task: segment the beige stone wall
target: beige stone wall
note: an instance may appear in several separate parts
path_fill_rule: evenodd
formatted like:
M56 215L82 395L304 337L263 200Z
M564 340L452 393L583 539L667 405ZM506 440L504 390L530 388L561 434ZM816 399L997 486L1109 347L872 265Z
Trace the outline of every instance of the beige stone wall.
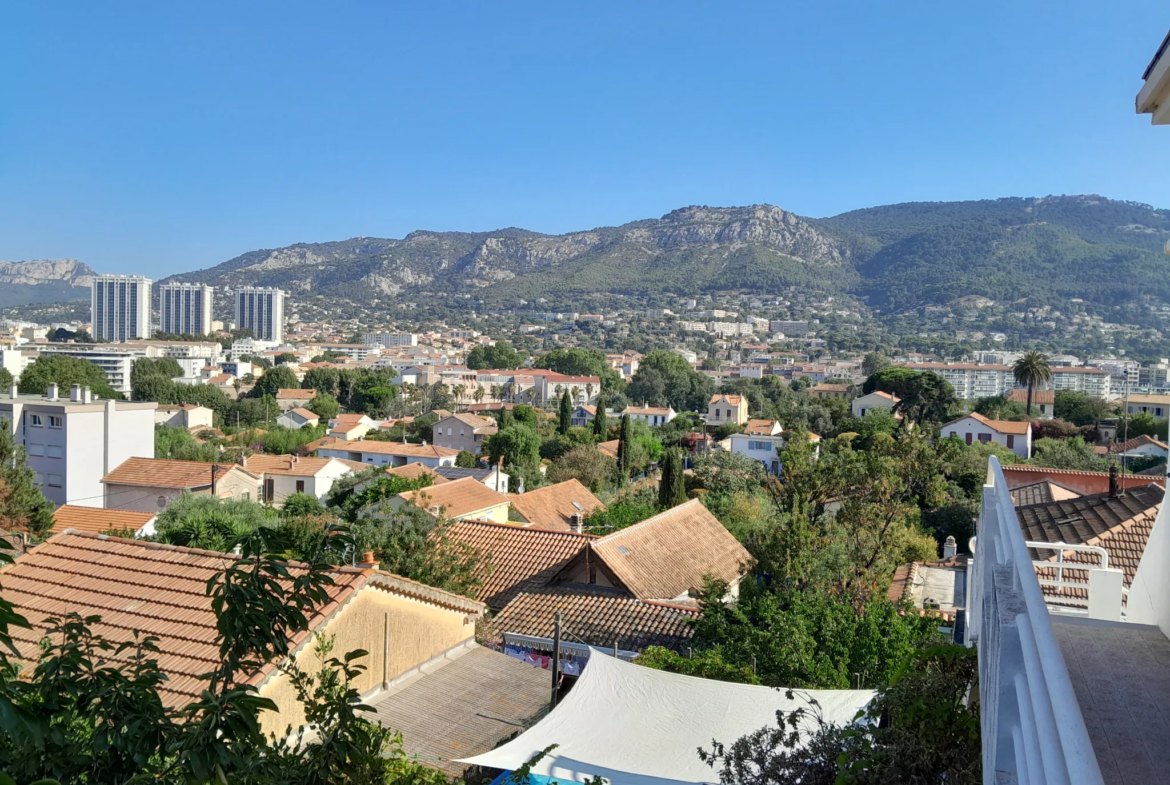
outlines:
M342 659L345 653L359 648L370 653L359 661L367 669L354 684L363 693L380 685L383 677L384 649L384 629L388 618L390 635L388 675L391 679L474 636L474 621L469 614L404 597L368 584L320 631L327 636L335 636L332 656ZM261 716L263 731L283 734L288 724L297 727L304 721L301 706L287 676L279 673L260 688L260 695L273 700L279 708L279 716L268 712ZM320 669L321 662L315 650L315 641L308 641L294 659L300 669L313 673Z

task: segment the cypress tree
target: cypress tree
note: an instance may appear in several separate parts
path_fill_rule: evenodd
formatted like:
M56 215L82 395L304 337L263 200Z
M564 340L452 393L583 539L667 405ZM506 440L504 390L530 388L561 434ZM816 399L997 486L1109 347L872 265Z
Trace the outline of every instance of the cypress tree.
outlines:
M0 486L4 489L3 504L0 508L0 521L6 529L25 530L38 537L45 534L54 526L53 505L44 496L35 481L35 472L27 466L25 451L15 443L8 421L0 420Z
M592 428L592 432L597 441L605 441L607 434L607 428L605 408L607 403L604 395L598 397L596 408L596 415L593 421Z
M629 448L631 437L631 421L629 415L623 415L621 419L620 428L618 450L618 468L619 472L623 478L628 478L629 472Z
M664 452L662 460L662 471L659 488L659 504L665 510L686 502L687 498L685 487L683 455L678 448L671 448Z
M505 406L501 411L499 422L499 430L504 430L515 423L513 411Z
M559 417L558 432L562 435L567 434L571 425L572 405L568 391L565 391L561 397Z

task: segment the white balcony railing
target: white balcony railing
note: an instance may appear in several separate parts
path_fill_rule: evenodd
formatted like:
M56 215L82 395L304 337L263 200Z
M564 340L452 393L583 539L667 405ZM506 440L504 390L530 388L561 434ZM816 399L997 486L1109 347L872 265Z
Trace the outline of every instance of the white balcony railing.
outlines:
M1049 609L1015 513L998 459L991 457L976 537L972 544L973 557L968 567L968 642L978 647L983 756L983 783L990 785L1006 780L1033 785L1103 785L1103 781L1064 660L1052 630ZM1041 563L1050 570L1056 566L1054 562ZM1093 565L1081 565L1080 569L1097 570Z

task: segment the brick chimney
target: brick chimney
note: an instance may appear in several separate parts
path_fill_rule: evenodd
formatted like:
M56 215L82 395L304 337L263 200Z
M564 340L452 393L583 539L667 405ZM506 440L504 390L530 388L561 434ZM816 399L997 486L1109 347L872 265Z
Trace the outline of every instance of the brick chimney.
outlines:
M359 561L354 566L363 569L368 569L377 570L379 567L379 563L376 559L375 553L369 550L362 553Z

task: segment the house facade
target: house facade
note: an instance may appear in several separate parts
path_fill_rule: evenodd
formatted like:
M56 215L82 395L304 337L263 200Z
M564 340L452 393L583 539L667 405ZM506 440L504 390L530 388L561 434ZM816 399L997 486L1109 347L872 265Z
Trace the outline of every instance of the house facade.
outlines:
M897 396L883 391L876 391L856 398L852 401L851 408L854 417L862 418L871 411L878 409L884 409L892 412L901 399Z
M642 406L628 406L621 414L628 416L633 420L640 420L651 426L656 426L664 424L674 419L678 414L670 407L654 407L643 404Z
M711 427L718 427L725 424L734 424L743 425L748 422L748 402L746 397L740 395L716 394L709 401L706 420L706 426Z
M257 454L243 459L242 466L260 478L260 501L282 508L287 498L296 493L304 493L324 502L335 481L353 472L353 467L345 462L335 458L315 458L292 455L265 455Z
M317 447L318 457L333 457L373 465L395 467L418 462L433 469L442 466L453 466L459 451L434 445L360 440L347 440L328 437Z
M978 442L986 443L994 442L1010 450L1022 458L1031 458L1032 432L1030 422L992 421L976 412L943 425L941 429L942 437L956 436L969 445Z
M498 431L495 419L470 414L460 413L445 417L436 422L432 429L433 443L438 446L463 451L467 451L477 455L482 451L484 444L489 437Z
M260 496L260 477L237 464L224 464L149 458L130 458L102 478L105 508L157 513L163 510L184 491L199 495L210 495L220 499L257 500Z

